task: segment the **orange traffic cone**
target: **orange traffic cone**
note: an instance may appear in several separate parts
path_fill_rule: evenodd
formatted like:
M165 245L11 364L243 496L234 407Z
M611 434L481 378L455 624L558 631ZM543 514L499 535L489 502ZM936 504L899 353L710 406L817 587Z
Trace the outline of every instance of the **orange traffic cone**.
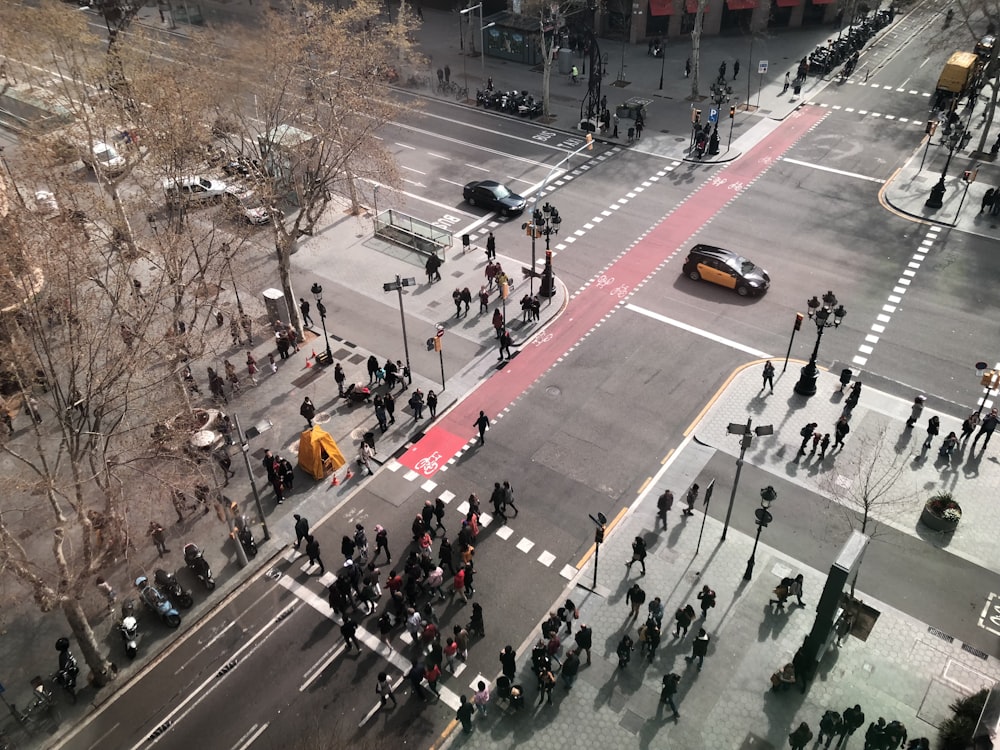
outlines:
M353 472L349 466L347 473L345 477L345 482L353 477Z
M314 359L318 358L317 357L317 353L316 355L315 349L313 349L311 354L311 358Z
M312 367L312 363L311 363L308 358L305 363L305 368L308 369Z
M331 486L337 486L340 484L337 473L335 471L331 482Z

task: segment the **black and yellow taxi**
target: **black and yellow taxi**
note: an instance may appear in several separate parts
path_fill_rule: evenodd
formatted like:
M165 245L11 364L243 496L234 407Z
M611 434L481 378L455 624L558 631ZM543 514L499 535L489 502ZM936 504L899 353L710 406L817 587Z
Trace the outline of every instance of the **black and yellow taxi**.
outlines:
M766 271L738 253L723 248L702 244L698 244L691 248L683 265L683 274L694 280L704 280L734 290L741 296L757 295L765 292L769 288L770 278Z

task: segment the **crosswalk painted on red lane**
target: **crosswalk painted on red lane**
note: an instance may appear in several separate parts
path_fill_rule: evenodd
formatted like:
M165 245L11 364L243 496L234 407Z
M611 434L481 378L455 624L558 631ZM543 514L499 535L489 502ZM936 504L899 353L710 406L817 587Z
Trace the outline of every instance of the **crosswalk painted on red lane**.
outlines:
M445 415L399 458L399 462L428 478L444 468L448 462L479 436L474 423L482 409L492 420L511 404L542 375L570 351L598 324L618 307L624 304L645 279L673 257L701 227L745 191L790 149L799 139L827 116L828 111L818 107L805 106L792 113L781 125L741 158L719 169L705 183L682 202L639 242L612 262L601 275L599 279L614 279L612 284L592 283L573 295L563 313L532 341L521 347L517 355L495 374L481 384Z

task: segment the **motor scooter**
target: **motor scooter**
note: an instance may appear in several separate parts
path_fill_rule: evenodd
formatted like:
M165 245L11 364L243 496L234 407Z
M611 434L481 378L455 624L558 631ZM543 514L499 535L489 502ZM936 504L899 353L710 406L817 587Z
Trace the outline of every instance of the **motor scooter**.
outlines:
M234 521L236 526L236 537L242 546L248 557L252 558L256 556L258 549L250 527L249 519L242 513L235 517Z
M135 606L134 600L130 598L125 600L122 605L121 620L118 627L125 647L126 655L130 658L134 658L137 654L138 622L134 612Z
M210 591L215 588L215 582L211 568L199 547L193 543L189 543L184 546L184 557L186 565L205 587Z
M139 592L140 597L145 607L152 612L158 615L168 627L175 628L181 624L181 615L166 596L149 583L147 576L139 576L135 581L135 585Z
M54 677L54 681L66 690L75 705L77 699L76 692L77 678L79 670L75 657L70 650L70 643L67 638L61 637L56 642L55 646L59 654L59 668Z
M158 587L171 601L175 602L182 608L190 608L193 604L193 599L190 592L184 589L179 582L174 574L161 569L156 569L154 573L154 580Z

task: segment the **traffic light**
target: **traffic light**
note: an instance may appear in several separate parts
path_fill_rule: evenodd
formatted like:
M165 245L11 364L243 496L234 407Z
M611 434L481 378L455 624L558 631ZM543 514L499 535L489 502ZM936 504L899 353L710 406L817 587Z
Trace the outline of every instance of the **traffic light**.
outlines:
M968 183L972 183L976 180L978 169L973 170L965 170L963 176L964 180Z
M731 106L729 112L729 116L731 120L735 117L736 108L735 106Z
M599 544L604 542L605 530L605 525L599 525L595 527L595 535L594 537L595 543Z
M796 317L794 326L794 330L797 331L801 330L801 327L804 317L803 313L796 313Z
M586 138L587 150L593 150L593 136L591 132L587 132Z
M692 109L692 124L699 124L701 117L701 110L697 109Z

